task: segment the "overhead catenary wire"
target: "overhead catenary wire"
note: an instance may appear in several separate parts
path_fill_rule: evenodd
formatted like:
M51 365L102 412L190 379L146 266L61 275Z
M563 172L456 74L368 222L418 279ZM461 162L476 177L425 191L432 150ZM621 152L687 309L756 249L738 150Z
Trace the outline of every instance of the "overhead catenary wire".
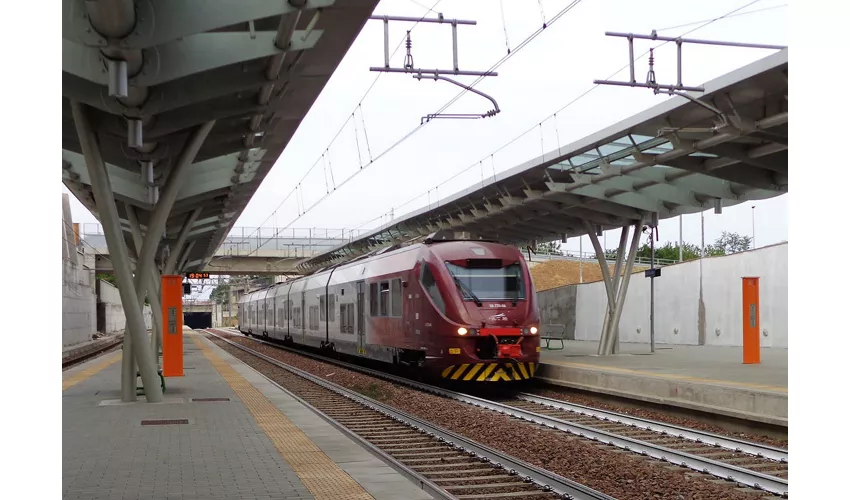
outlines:
M354 109L355 111L360 108L363 102L370 93L383 73L378 73L372 82L358 102ZM353 117L353 112L346 120L338 130L325 149L323 154L327 152L345 129L349 122ZM430 9L416 2L415 3L428 11L417 21L413 25L408 32L412 31L427 14L434 11L432 10L443 1L437 0ZM315 168L321 160L321 155L312 165L298 182L296 186L300 185ZM275 209L275 211L281 208L285 202L291 198L296 191L297 187L289 192ZM246 237L242 241L249 238L259 231L262 227L271 217L267 217L259 226ZM407 38L403 37L396 47L390 57L394 56ZM362 107L361 109L361 119L362 117Z
M558 115L584 98L602 85L593 83L588 89L569 101L550 115L536 123L511 140L490 153L483 158L438 184L443 185L462 175L488 157L490 158L493 171L493 178L496 178L495 162L494 156L530 133L543 122ZM683 37L701 29L717 21L734 16L740 11L757 3L762 0L753 0L723 15L696 23L687 23L680 26L691 26L695 24L701 24L695 28L682 33L679 37ZM409 205L423 197L427 196L437 187L428 189L429 190L392 209L397 210ZM647 50L635 58L635 61L642 59L652 51L661 47L671 42L665 41ZM626 64L607 76L606 80L613 78L618 74L630 67ZM555 123L558 145L560 153L560 142L556 119ZM753 13L759 11L750 11L739 15Z
M408 139L431 122L427 121L419 124L379 154L369 163L344 180L337 188L341 188L351 180ZM541 27L535 31L521 42L513 52L501 58L488 69L486 73L490 73L497 69L537 37L546 27ZM328 193L301 212L287 225L279 229L273 237L268 239L263 244L258 246L257 251L261 246L275 238L280 231L285 229L319 204L329 197L333 193ZM437 114L441 113L479 82L485 77L480 75L476 80L443 106ZM550 26L582 1L583 0L575 0L554 16L548 26ZM251 255L252 251L247 255Z

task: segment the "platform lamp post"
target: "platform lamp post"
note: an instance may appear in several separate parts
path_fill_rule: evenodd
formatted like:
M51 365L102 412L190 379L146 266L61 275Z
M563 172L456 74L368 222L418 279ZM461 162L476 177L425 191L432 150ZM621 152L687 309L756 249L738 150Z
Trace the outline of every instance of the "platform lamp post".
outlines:
M752 205L751 207L752 211L751 210L752 217L751 215L752 223L752 241L753 249L757 248L756 247L755 238L755 210L756 206Z

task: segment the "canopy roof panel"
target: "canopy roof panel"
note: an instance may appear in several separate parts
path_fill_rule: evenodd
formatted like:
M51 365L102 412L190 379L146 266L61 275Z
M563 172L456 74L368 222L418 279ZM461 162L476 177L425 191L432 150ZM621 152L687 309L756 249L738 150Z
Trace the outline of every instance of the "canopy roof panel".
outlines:
M787 48L704 84L705 93L688 93L689 98L678 96L589 136L505 171L427 207L403 216L351 242L300 263L301 271L310 271L442 229L463 230L511 244L531 243L587 234L588 227L607 230L638 221L648 221L655 212L660 219L707 210L717 204L728 206L781 195L788 191L788 55Z
M166 231L156 255L172 244L185 224L189 229L184 271L200 269L209 261L299 126L375 8L378 0L164 0L95 2L86 0L63 0L63 184L99 219L71 101L84 105L108 173L128 246L133 249L127 206L136 213L143 231L154 210L141 164L153 162L153 184L162 189L194 132L205 123L216 122L198 151L168 217ZM127 96L119 98L110 95L110 60L126 61ZM131 145L128 119L142 120L142 145Z

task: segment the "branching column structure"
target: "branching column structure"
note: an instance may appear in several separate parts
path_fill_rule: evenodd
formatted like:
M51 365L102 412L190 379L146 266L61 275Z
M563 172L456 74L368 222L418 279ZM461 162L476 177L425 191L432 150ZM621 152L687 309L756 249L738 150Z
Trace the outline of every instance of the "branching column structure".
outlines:
M607 299L607 306L598 349L598 355L610 355L619 352L619 323L635 259L640 238L642 221L634 222L632 239L627 258L625 262L623 261L630 225L623 226L616 256L616 262L613 277L609 269L604 249L601 247L597 233L589 222L585 221L584 225L596 253L605 286Z
M137 362L148 402L161 402L163 397L152 351L146 348L146 327L139 303L139 298L131 271L128 249L125 244L116 204L105 164L101 156L99 145L83 105L75 101L70 101L75 124L91 181L93 192L112 261L122 303L126 317L128 334L125 335L124 344L122 378L122 401L128 402L136 400L135 383L135 376L128 379L126 374L135 375L135 368L134 357Z

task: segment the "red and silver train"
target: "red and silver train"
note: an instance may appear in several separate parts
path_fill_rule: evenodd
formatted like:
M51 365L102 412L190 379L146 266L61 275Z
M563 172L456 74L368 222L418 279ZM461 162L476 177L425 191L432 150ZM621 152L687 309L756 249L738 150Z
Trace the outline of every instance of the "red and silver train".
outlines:
M471 238L467 233L440 231L417 243L386 248L319 272L247 294L238 303L239 330L243 333L271 338L287 343L305 345L422 370L424 375L469 382L506 382L528 380L534 376L539 357L539 318L534 287L527 265L519 249L494 242Z

